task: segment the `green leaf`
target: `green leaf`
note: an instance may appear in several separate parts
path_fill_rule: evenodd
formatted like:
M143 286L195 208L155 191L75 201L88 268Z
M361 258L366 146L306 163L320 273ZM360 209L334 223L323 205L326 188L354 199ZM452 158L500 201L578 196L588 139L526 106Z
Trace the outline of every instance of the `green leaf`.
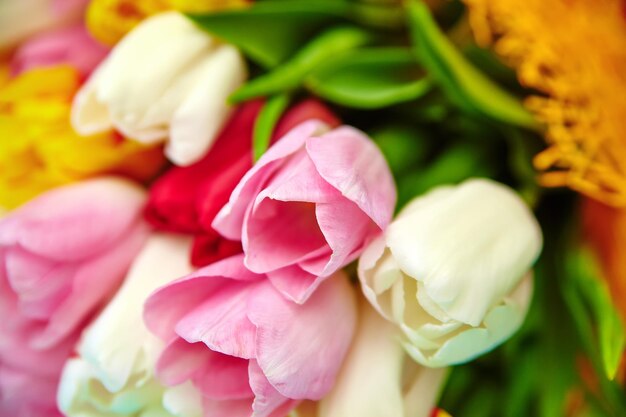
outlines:
M298 51L294 57L285 63L277 67L272 71L254 79L241 87L231 95L230 101L234 103L242 102L257 97L265 96L294 89L300 86L303 80L314 68L347 50L360 46L370 41L372 37L369 33L359 28L348 26L341 26L332 28L324 32Z
M254 61L266 68L272 68L283 62L297 51L322 28L333 24L350 22L376 28L396 29L404 24L403 11L400 7L362 3L346 0L269 0L255 2L247 8L227 10L208 14L191 14L187 16L206 31L238 47Z
M274 128L289 103L289 95L283 94L269 98L261 110L254 125L253 140L253 153L254 161L257 161L265 152L269 146Z
M399 177L406 173L410 170L419 168L424 162L430 149L432 143L431 138L426 132L421 131L414 126L401 124L387 124L368 133L376 143L385 157L394 175Z
M253 60L265 67L270 68L275 67L290 56L318 31L326 25L335 24L345 19L349 12L349 6L345 1L323 0L311 0L309 1L270 1L256 2L250 7L202 15L189 15L187 16L203 29L220 38L238 47Z
M431 87L430 79L424 78L409 49L387 47L355 50L338 57L315 70L305 81L306 86L315 94L325 99L344 106L365 109L380 108L416 99L427 93Z
M481 148L467 142L460 142L448 146L445 151L427 166L402 176L398 178L398 207L400 208L413 197L423 194L434 187L446 184L456 184L471 177L489 177L493 175L493 167L488 163L489 157L489 149Z
M421 0L408 0L408 17L414 46L420 60L451 100L465 111L483 115L493 119L529 128L536 128L537 124L534 119L516 98L495 84L472 65L454 46L437 25L428 8Z
M614 379L620 363L626 344L626 338L623 325L618 312L613 304L609 291L592 254L588 249L581 248L577 250L572 250L567 263L568 271L568 277L574 281L580 301L572 300L573 296L570 291L569 300L574 307L573 311L584 338L592 338L589 340L596 340L604 372L609 381ZM591 327L594 323L597 327L597 336L594 337ZM589 311L586 318L582 318L585 311Z

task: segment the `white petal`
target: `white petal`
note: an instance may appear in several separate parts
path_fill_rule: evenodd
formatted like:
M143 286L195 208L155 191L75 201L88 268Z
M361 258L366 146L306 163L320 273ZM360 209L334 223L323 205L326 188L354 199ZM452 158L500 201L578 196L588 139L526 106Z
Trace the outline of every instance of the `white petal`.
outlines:
M489 311L481 327L470 327L466 325L455 334L447 339L439 349L432 351L420 349L417 345L409 343L404 344L408 352L417 362L430 367L438 367L457 364L466 362L492 349L510 337L522 324L532 297L532 273L528 273L516 289L508 296L503 299L502 303Z
M110 130L114 127L109 114L109 108L97 99L97 86L102 73L104 72L108 65L109 58L106 58L92 74L89 79L76 94L73 101L71 112L71 123L74 129L81 135L87 136Z
M383 319L365 303L361 303L361 322L351 350L341 370L335 386L329 395L321 401L319 409L319 417L357 416L362 417L405 417L402 387L402 374L405 355L399 342L399 335L395 326Z
M483 321L488 310L495 305L514 288L529 269L541 250L542 240L540 228L532 213L517 195L507 187L489 180L470 180L454 188L445 187L416 200L389 227L386 232L387 244L402 270L422 283L427 296L452 319L475 326Z
M227 45L221 45L200 67L197 80L192 91L184 100L173 116L170 127L170 140L166 148L166 154L171 161L178 165L189 165L201 159L211 146L227 119L231 109L227 102L227 98L243 83L247 76L247 71L245 63L242 57L234 47Z
M395 262L391 254L385 247L385 237L381 235L370 243L366 248L359 259L358 270L358 274L361 284L361 289L366 298L377 311L386 318L391 320L393 316L393 312L392 297L388 290L394 283L391 277L396 275L391 270ZM384 271L383 277L379 277L379 270ZM399 266L396 265L396 270L399 271Z
M432 415L432 410L436 405L449 370L445 368L432 368L420 367L417 372L411 384L404 395L405 413L405 417L428 417Z
M85 332L78 349L82 357L92 365L97 376L107 389L113 393L120 390L125 386L132 372L150 376L161 347L161 341L154 337L145 327L142 320L143 302L154 289L170 281L185 275L192 270L188 260L191 242L189 238L175 235L154 234L150 239L131 267L129 274L122 287L96 320ZM138 364L145 369L135 369Z
M79 98L74 103L74 124L78 131L85 132L89 126L92 130L99 126L103 126L104 107L114 126L137 141L152 142L167 137L167 126L157 125L145 126L140 123L155 102L171 110L178 106L180 102L167 103L166 107L160 99L175 82L179 76L212 51L215 43L212 38L198 28L188 19L176 12L167 12L152 17L145 20L120 41L112 51L106 61L100 65L97 72L79 94ZM181 100L182 96L169 96L173 100Z
M169 412L172 416L179 417L198 417L202 416L202 398L200 393L189 380L183 384L166 389L166 390L163 396L163 408Z

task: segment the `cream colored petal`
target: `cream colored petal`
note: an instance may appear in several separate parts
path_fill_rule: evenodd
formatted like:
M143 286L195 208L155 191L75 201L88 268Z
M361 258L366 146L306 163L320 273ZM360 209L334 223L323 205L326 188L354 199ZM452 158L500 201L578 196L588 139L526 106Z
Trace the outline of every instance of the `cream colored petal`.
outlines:
M521 325L527 312L532 296L532 273L529 273L514 291L508 296L504 298L501 304L491 309L480 327L474 327L464 326L447 338L440 348L434 350L420 349L418 345L410 343L405 343L406 350L417 362L430 367L439 367L467 362L484 353L494 348L510 337Z
M390 253L385 247L385 237L381 235L370 243L366 248L359 259L358 270L358 274L361 284L361 289L365 297L376 310L386 318L391 320L393 316L392 303L392 297L390 291L385 291L392 286L394 273L391 271L395 262ZM380 274L378 270L382 271L382 279Z
M488 310L495 305L514 288L538 256L542 245L542 238L539 226L532 213L519 197L508 187L489 180L468 180L453 189L435 190L436 197L427 194L428 203L417 200L385 231L387 244L402 270L422 283L428 297L452 319L475 326L483 321Z
M98 100L96 89L102 74L108 66L109 59L105 58L101 63L99 67L94 71L89 79L77 93L74 98L72 105L71 116L71 124L75 131L84 136L88 136L113 129L113 124L110 117L109 110L105 103Z
M405 417L429 417L437 403L449 371L447 368L432 368L420 367L414 379L404 395L405 413Z
M82 133L88 125L92 130L99 126L103 126L103 107L107 109L107 113L114 126L133 139L145 142L152 142L167 137L167 129L159 125L140 127L141 122L155 102L169 109L177 108L180 102L163 104L161 98L183 73L212 51L214 40L181 14L174 12L167 12L146 19L118 43L104 63L98 68L96 76L84 87L74 105L74 125Z
M405 355L399 342L399 334L393 325L382 318L366 303L361 303L361 321L351 350L341 370L334 388L329 395L320 402L319 417L355 416L364 417L397 417L404 416L404 409L401 383L403 366Z
M188 261L191 243L189 238L176 235L162 234L155 234L149 238L146 245L133 264L125 282L112 300L94 322L84 333L78 349L81 356L92 365L99 380L112 392L120 391L127 383L132 372L151 375L154 364L160 351L162 342L153 336L144 325L142 317L143 309L143 302L153 290L166 283L189 273L192 269ZM142 365L145 369L137 369L137 365Z
M167 388L163 396L163 408L169 412L174 417L202 417L202 398L200 393L189 380L183 384L171 388Z
M166 147L166 154L171 161L178 165L188 165L196 162L203 157L210 148L229 116L231 109L227 102L228 97L244 82L247 76L247 71L245 62L237 49L229 45L221 45L201 66L198 78L191 93L187 96L173 115L170 126L170 139Z

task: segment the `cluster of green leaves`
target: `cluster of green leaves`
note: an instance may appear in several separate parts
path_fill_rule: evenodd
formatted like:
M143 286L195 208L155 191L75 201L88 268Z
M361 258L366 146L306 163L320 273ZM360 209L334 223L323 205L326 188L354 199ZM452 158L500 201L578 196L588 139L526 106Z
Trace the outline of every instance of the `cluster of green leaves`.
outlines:
M266 102L255 125L253 149L256 160L267 150L276 122L292 101L303 95L314 95L328 103L344 122L366 131L377 143L388 161L398 185L399 209L412 198L440 184L458 183L469 177L489 177L513 186L537 212L546 238L545 249L536 269L536 293L528 319L518 335L490 354L466 365L455 367L443 396L443 407L457 417L562 417L579 396L588 405L574 417L626 416L626 403L623 389L613 380L624 348L623 327L588 252L580 248L577 236L572 236L575 201L569 192L548 193L538 187L531 159L542 147L541 129L524 108L517 94L522 90L511 71L499 63L490 52L467 42L455 44L447 32L463 30L463 7L460 1L447 1L435 16L421 0L391 1L341 0L257 0L249 8L189 17L208 32L239 47L253 65L253 77L229 98L235 104L262 97ZM587 361L595 380L589 382L578 369ZM468 31L465 41L472 40Z

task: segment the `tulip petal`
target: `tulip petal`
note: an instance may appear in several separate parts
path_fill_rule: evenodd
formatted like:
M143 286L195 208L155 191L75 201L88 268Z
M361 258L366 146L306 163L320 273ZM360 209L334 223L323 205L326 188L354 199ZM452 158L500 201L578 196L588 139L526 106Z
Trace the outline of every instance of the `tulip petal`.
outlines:
M173 340L163 351L156 365L156 372L160 381L167 386L176 386L188 380L193 380L199 372L203 370L206 363L210 361L210 357L213 353L201 343L190 344L179 338Z
M460 329L457 334L446 340L440 348L434 351L424 351L411 344L405 344L405 349L417 362L430 367L440 367L452 364L458 364L466 362L492 349L511 336L521 326L530 302L532 289L532 273L529 273L509 297L505 298L501 305L496 306L489 311L481 327L472 327L466 326Z
M245 281L254 281L264 278L247 270L243 264L243 255L237 255L205 267L186 277L173 282L153 293L145 303L144 312L144 320L149 329L163 340L170 340L177 336L175 329L176 324L192 309L232 280Z
M393 324L386 321L365 303L361 303L360 321L354 342L332 391L320 403L319 417L351 416L368 417L414 417L404 412L402 380L405 356L397 329Z
M297 406L297 402L289 399L280 394L270 383L265 376L258 364L255 360L251 360L249 364L249 372L250 386L254 392L255 396L252 406L253 412L251 417L282 417L289 413L289 411Z
M283 158L293 154L301 148L309 137L315 134L320 133L326 129L326 125L318 121L308 121L297 126L270 148L260 159L244 176L232 193L228 203L220 210L213 222L212 227L224 236L232 240L240 240L242 236L242 229L246 213L253 200L260 191L260 189L278 167Z
M166 389L163 398L163 406L165 410L175 417L198 417L202 416L202 398L199 392L188 381L187 383Z
M362 211L351 201L343 199L336 202L316 205L316 216L319 227L332 251L332 255L323 269L317 273L321 276L329 276L338 269L347 264L357 257L368 235L376 235L376 228Z
M177 165L189 165L201 159L213 143L227 118L231 110L227 103L228 96L243 83L247 76L245 63L237 50L229 45L221 45L214 53L209 56L209 60L202 64L199 73L200 77L189 94L174 113L170 125L170 138L165 151L169 159Z
M174 278L190 272L191 268L188 261L188 251L191 243L189 238L175 235L153 234L135 260L123 285L98 317L83 334L78 350L83 359L92 365L99 381L111 392L118 392L125 386L141 351L147 346L162 345L145 327L142 320L142 303L154 289L170 281Z
M182 15L174 12L158 14L148 19L128 34L113 50L105 63L100 68L97 81L94 85L97 100L108 105L113 123L128 136L140 141L151 141L165 138L168 130L154 131L137 129L136 124L140 122L146 110L162 96L184 68L191 65L213 47L213 40ZM162 62L163 55L168 57L167 65L154 65L155 62Z
M248 400L225 400L217 401L205 398L204 397L203 406L203 417L250 417L252 412L252 406L251 408L252 399Z
M18 296L19 310L24 316L32 319L47 320L55 310L63 301L70 290L78 265L59 263L43 259L19 248L15 247L6 250L5 263L7 271L7 277L12 290Z
M180 338L167 347L157 364L157 373L162 382L169 386L174 386L190 380L205 398L223 401L238 399L252 399L253 394L248 383L248 361L243 359L225 355L212 351L200 343L190 344Z
M84 262L77 271L74 278L72 291L69 295L49 319L44 331L34 336L32 341L33 347L44 349L52 346L73 331L102 300L107 295L112 293L123 279L134 257L145 241L149 231L145 224L139 222L135 227L128 231L128 236L108 251L89 261Z
M293 265L278 269L267 274L268 278L274 287L286 298L298 304L304 303L310 296L324 279L308 272L299 265ZM327 259L328 255L323 258Z
M383 231L391 220L396 201L396 190L393 178L384 157L378 148L365 134L351 127L343 126L321 136L309 138L306 143L306 149L321 176L347 198L363 210Z
M337 372L350 344L356 323L356 310L354 294L344 274L340 273L324 282L305 304L299 305L286 300L270 286L264 287L250 302L248 317L257 327L257 362L272 386L284 396L295 399L320 399L329 391L333 384Z
M315 215L316 207L313 203L297 202L284 202L276 200L264 199L244 224L243 247L246 254L245 261L247 267L251 270L258 273L266 273L298 262L307 258L312 253L326 248L326 241L319 227Z
M140 188L127 181L111 178L86 181L57 189L52 193L47 193L15 210L10 216L0 220L0 244L5 245L17 244L29 251L47 258L64 262L83 259L99 253L121 237L138 218L144 199L144 193ZM108 221L98 221L104 218Z
M530 210L511 189L489 180L470 180L454 188L449 188L443 193L440 189L435 196L418 199L415 206L407 208L407 214L402 213L386 231L387 243L402 271L423 283L427 296L453 319L475 326L480 325L489 309L513 289L539 254L542 243L541 231ZM459 215L459 210L463 210L463 215Z
M204 302L188 313L176 324L176 333L190 343L202 342L212 350L227 355L248 359L255 356L255 347L256 329L246 316L248 299L256 290L259 284L253 285L244 282L230 281L222 285L220 289L207 298Z

